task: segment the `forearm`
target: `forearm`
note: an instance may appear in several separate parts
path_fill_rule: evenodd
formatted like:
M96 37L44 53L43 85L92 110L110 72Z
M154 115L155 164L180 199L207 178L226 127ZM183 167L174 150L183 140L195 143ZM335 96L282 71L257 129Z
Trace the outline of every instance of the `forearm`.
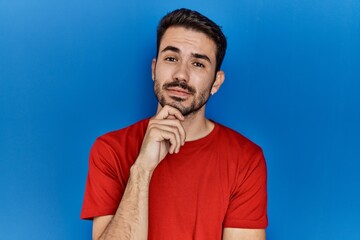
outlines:
M99 239L104 239L109 240L109 239L132 240L146 240L148 236L148 202L149 184L151 176L149 172L143 170L134 164L130 171L130 176L123 196L116 213Z
M224 228L223 232L223 236L222 240L235 240L239 239L244 240L265 240L266 238L266 234L265 229L253 229L235 228Z

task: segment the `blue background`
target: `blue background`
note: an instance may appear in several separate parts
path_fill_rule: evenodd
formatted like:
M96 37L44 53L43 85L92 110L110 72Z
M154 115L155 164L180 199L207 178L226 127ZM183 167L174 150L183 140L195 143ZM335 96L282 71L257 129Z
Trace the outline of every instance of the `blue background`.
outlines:
M154 1L36 0L0 0L0 225L1 239L91 239L91 222L79 219L87 171L87 157L94 139L105 132L123 127L155 113L156 101L153 95L150 65L155 52L155 28L160 18L173 8L186 7L200 11L222 26L229 43L228 51L223 67L227 75L224 85L208 104L208 116L239 131L263 147L268 165L269 217L268 240L337 239L360 240L360 159L358 154L360 147L360 0L260 0Z

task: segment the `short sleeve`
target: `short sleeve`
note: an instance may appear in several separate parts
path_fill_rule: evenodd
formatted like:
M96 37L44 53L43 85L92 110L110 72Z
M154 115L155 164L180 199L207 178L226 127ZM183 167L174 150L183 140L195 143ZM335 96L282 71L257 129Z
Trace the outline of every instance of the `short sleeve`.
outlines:
M235 186L231 194L227 211L224 222L224 227L235 228L240 228L261 229L266 228L268 224L267 213L267 173L265 160L261 149L259 148L244 166L238 169Z
M126 185L117 175L116 162L116 154L107 143L100 138L98 138L93 145L90 152L89 161L89 167L84 198L81 215L81 219L91 219L96 216L111 215L115 214L119 203Z

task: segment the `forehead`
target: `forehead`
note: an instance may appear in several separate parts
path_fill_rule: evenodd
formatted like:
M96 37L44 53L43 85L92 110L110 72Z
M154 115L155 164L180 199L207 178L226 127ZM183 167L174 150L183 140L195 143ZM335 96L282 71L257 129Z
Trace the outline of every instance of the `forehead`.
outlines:
M191 29L187 29L183 27L169 27L165 32L161 40L160 45L159 51L161 51L168 46L173 46L179 48L182 53L195 53L204 54L213 60L215 60L216 50L216 46L213 40L211 40L206 34Z

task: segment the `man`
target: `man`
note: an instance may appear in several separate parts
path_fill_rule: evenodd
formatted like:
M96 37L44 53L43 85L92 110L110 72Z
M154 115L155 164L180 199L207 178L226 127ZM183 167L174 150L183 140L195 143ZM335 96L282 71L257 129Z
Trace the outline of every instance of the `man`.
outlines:
M89 171L84 202L81 217L85 219L93 219L93 239L143 239L170 240L179 239L230 240L234 239L249 240L264 240L267 223L266 204L266 167L261 149L256 145L238 133L206 118L205 111L207 99L218 91L224 80L224 73L220 68L226 49L226 39L221 30L214 22L197 12L186 9L179 9L168 14L159 22L157 40L157 55L152 64L152 76L154 83L154 91L159 103L156 115L150 119L146 119L126 128L106 134L96 140L90 154Z

